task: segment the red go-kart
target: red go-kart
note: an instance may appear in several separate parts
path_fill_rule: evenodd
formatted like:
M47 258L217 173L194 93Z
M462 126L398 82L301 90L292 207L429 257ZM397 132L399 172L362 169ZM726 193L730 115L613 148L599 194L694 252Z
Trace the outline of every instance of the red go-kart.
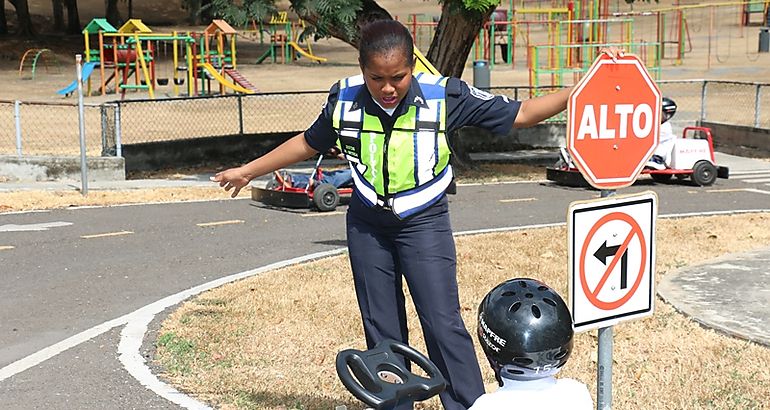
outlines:
M292 186L287 180L287 174L275 171L274 178L269 181L264 188L252 187L252 200L268 205L277 207L306 209L313 208L323 212L334 211L339 204L345 204L349 202L353 189L352 185L338 187L329 183L322 183L323 173L320 164L325 155L321 154L318 159L312 172L307 185L302 187Z

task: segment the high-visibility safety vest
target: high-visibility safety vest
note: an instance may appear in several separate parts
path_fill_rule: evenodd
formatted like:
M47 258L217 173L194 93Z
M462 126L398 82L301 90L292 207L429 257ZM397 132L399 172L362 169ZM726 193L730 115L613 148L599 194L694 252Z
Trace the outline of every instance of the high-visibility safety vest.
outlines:
M425 99L423 106L408 104L408 111L396 118L391 132L387 133L378 117L366 113L363 106L354 105L355 98L365 84L362 74L340 81L338 99L334 108L333 125L338 134L338 144L349 162L357 194L367 206L381 206L389 209L400 218L408 217L430 206L442 197L453 178L452 168L449 164L450 151L446 134L446 105L445 90L447 78L419 73L416 77Z

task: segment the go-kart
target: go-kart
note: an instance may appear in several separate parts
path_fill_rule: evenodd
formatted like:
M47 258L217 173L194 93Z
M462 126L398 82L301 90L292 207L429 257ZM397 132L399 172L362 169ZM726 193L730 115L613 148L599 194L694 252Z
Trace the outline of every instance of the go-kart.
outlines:
M422 401L442 392L446 386L446 382L435 364L417 350L403 343L390 339L386 339L377 344L374 348L364 351L349 349L339 352L336 358L336 371L342 383L354 396L374 409L388 409L402 403ZM425 376L415 374L405 365L405 361L415 364L424 372ZM404 360L398 360L400 355Z
M305 209L312 208L322 212L334 211L339 204L345 204L349 202L353 189L352 185L337 187L329 183L320 183L323 177L323 172L320 165L325 155L321 154L318 159L312 172L308 184L302 187L293 186L288 181L287 174L276 171L273 178L263 187L251 187L252 200L268 205L276 207Z
M698 186L709 186L715 183L717 178L727 179L729 175L729 169L724 166L718 166L715 159L712 134L710 128L690 126L683 129L683 137L675 140L671 154L669 166L661 170L645 167L640 173L647 174L657 183L666 183L673 179L682 180L690 179L692 183ZM559 184L574 187L589 187L590 185L571 160L565 149L562 148L560 158L554 166L546 168L546 178Z

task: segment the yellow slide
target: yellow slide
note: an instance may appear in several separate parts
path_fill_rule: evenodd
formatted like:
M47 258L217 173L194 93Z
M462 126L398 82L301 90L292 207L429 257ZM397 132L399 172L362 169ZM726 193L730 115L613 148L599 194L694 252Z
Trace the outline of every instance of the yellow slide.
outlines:
M414 53L415 67L414 71L417 73L422 72L433 75L441 76L441 74L421 52L414 46L413 53Z
M312 60L320 62L325 62L329 59L322 57L316 56L307 52L295 42L291 41L287 43L293 48L300 54L305 57Z
M199 64L206 69L212 76L215 79L222 85L235 91L247 94L251 94L255 93L255 91L242 87L230 81L221 75L216 68L209 63L203 63Z

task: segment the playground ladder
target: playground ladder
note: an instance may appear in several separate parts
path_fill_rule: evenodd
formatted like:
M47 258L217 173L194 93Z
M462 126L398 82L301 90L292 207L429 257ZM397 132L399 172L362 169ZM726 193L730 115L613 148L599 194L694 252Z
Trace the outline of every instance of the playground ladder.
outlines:
M234 69L225 69L224 72L232 78L234 82L242 87L253 91L258 92L259 90L251 83L238 71Z

